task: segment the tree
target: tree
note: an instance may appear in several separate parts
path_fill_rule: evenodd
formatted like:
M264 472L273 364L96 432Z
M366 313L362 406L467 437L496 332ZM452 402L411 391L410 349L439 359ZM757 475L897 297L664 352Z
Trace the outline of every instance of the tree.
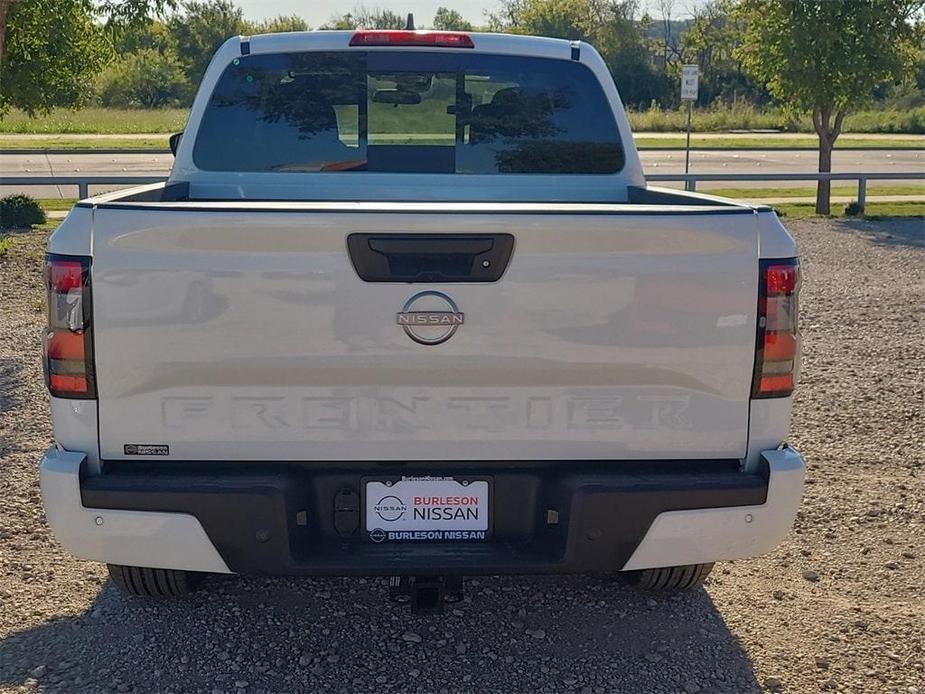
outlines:
M168 11L176 10L179 0L103 0L99 4L98 9L99 13L107 17L107 26L132 26L146 23L152 14L164 18Z
M154 48L142 48L121 57L106 68L100 78L100 100L103 106L125 108L159 108L178 105L186 102L192 90L179 60L173 51L161 51Z
M165 23L155 19L149 19L148 21L124 28L112 36L113 49L116 59L143 49L153 49L165 53L170 52L176 55L177 45L175 38Z
M473 31L474 27L471 23L464 19L458 11L441 6L437 10L433 22L433 29L443 31Z
M176 0L104 0L96 4L93 0L0 0L0 116L11 107L21 108L31 115L48 111L55 107L80 107L93 95L92 80L112 56L112 39L118 32L147 22L150 13L161 14L176 6ZM98 19L104 19L104 26L99 26Z
M110 49L102 28L95 23L91 4L85 0L22 0L15 3L5 3L2 49L0 56L0 116L13 106L23 109L30 115L49 111L56 106L78 107L93 95L92 80L110 57Z
M406 18L390 10L378 8L368 8L360 4L354 8L353 12L349 12L342 15L333 17L328 23L320 28L324 29L350 30L355 29L403 29L406 25Z
M300 31L308 31L309 27L305 20L294 14L292 15L280 15L276 17L256 22L249 23L248 28L248 33L252 34L275 33L280 33Z
M909 20L925 6L922 0L742 0L736 13L745 23L743 42L736 52L745 70L766 86L772 96L790 108L810 112L819 140L819 172L830 172L833 146L841 132L845 115L870 99L875 88L887 82L899 80L912 64L915 56L914 29ZM830 214L830 181L820 181L817 187L816 214Z
M736 57L736 49L741 45L743 30L742 22L730 14L731 5L728 0L709 0L694 11L686 29L680 37L678 47L678 65L672 65L672 76L676 81L680 76L680 64L696 64L700 67L699 103L709 104L719 99L728 101L743 96L753 103L768 102L768 93L745 73Z
M491 30L589 41L600 53L611 72L625 103L635 105L647 104L664 93L664 78L656 73L650 61L648 50L633 20L636 4L631 0L505 0L501 6L501 12L488 16Z
M194 84L198 84L215 51L224 41L233 36L248 33L248 27L241 9L237 7L229 0L189 1L183 5L184 14L172 16L167 24L176 41L177 53L188 79Z
M0 60L1 62L4 52L6 30L8 18L14 6L20 0L0 0Z

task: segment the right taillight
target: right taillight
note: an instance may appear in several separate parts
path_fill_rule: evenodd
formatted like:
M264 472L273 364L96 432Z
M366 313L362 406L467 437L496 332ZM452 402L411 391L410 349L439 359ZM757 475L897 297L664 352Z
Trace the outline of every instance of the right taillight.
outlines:
M46 381L51 395L55 397L78 399L91 399L96 397L96 387L93 369L93 347L91 329L92 301L90 291L90 262L88 257L49 254L46 259L45 269L48 303L48 326L44 342Z
M798 259L760 260L759 274L758 323L755 366L752 389L752 398L785 397L791 395L794 388L799 356L798 309L798 296L800 285L800 270Z

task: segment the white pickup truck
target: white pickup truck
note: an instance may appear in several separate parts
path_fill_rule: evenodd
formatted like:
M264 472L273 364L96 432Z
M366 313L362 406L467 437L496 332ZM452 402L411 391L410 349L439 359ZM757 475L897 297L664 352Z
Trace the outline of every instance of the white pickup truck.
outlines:
M446 32L359 31L295 33L232 38L219 49L203 78L167 182L81 200L49 240L47 270L50 311L45 350L55 442L41 460L41 486L48 520L61 544L78 557L108 563L116 585L135 595L182 595L205 573L391 576L398 596L424 610L456 596L462 575L620 572L642 588L686 588L701 581L714 562L770 551L788 533L801 500L805 463L786 443L800 352L797 313L799 270L796 246L772 210L713 197L647 186L619 95L601 57L586 43L532 37Z

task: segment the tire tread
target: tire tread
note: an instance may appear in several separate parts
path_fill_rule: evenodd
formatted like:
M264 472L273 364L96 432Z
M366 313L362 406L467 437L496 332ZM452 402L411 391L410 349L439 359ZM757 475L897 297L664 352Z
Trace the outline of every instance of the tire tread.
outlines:
M203 577L203 574L181 570L115 565L109 564L108 568L110 577L112 581L120 591L127 595L138 597L159 598L171 598L184 596L194 591Z
M686 590L703 583L712 570L713 563L686 565L671 567L654 568L623 572L621 574L627 582L642 591L675 591Z

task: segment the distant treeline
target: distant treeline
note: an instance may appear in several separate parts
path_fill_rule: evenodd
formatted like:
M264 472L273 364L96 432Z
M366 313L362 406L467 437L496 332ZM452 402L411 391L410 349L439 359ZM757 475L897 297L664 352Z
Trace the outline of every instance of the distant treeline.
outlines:
M588 40L601 52L627 105L635 109L674 109L678 104L680 65L691 63L701 66L699 106L728 104L762 106L771 100L765 88L749 77L738 62L736 50L743 36L729 0L716 0L700 7L691 19L671 18L672 0L660 0L660 10L667 16L657 19L639 14L636 0L505 0L497 12L487 14L483 26L473 26L456 11L441 6L433 18L416 17L418 27L448 30L498 31ZM215 49L230 36L274 32L301 31L311 29L404 28L406 17L392 10L358 7L352 12L333 17L321 27L311 27L296 14L255 22L245 19L242 10L229 0L202 0L182 3L171 15L135 24L113 36L115 59L102 70L94 83L94 101L103 106L153 108L188 105ZM874 99L886 108L909 109L925 105L925 60L920 55L915 75L901 83L885 83L877 91Z

